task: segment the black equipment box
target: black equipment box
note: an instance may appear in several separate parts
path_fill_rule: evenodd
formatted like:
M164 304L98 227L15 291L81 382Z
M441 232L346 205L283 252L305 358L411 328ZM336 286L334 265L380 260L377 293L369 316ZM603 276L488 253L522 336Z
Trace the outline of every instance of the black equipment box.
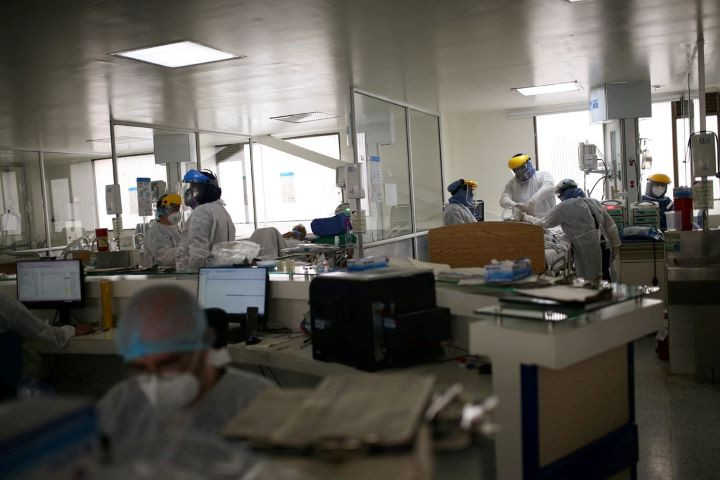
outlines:
M436 306L435 282L433 273L429 271L383 269L352 273L338 272L321 275L310 283L310 297L313 359L338 362L369 371L430 360L444 354L441 342L450 339L450 310Z

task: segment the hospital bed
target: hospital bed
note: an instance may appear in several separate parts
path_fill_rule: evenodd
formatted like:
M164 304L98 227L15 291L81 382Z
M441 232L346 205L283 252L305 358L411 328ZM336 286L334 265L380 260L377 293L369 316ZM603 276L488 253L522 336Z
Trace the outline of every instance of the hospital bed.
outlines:
M531 260L533 273L543 273L558 274L566 268L570 260L570 246L562 236L553 231L546 232L540 226L516 222L478 222L476 223L449 225L433 229L428 232L428 248L429 260L434 263L449 264L452 268L485 266L494 259L500 260L526 258Z

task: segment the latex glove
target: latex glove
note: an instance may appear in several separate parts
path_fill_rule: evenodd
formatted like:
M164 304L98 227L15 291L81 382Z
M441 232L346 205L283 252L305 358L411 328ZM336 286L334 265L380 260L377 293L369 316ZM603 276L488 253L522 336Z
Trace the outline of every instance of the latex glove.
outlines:
M531 205L527 204L521 204L518 204L518 208L523 212L532 215L533 213L533 209Z

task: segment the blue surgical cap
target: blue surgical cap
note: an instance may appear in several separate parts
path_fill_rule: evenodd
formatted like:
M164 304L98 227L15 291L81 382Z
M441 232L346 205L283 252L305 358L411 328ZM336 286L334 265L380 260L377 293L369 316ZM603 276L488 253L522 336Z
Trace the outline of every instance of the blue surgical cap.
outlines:
M461 188L464 184L464 179L459 179L449 184L451 185L448 185L447 189L451 194L455 194L457 190Z
M119 320L116 338L116 342L119 352L127 362L146 356L163 353L181 353L209 349L209 343L205 333L207 329L207 319L194 297L187 291L175 286L166 285L149 288L132 297L127 307Z
M570 199L575 198L583 198L586 196L584 192L581 188L576 187L574 188L569 188L563 191L560 196L561 201Z

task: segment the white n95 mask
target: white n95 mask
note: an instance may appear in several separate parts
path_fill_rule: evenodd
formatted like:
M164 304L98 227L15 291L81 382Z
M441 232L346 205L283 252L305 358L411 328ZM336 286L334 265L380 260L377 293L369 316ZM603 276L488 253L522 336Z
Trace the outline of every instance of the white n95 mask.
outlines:
M183 215L179 212L174 212L167 216L169 222L173 225L177 225L180 221Z
M142 374L137 377L137 381L140 388L150 403L157 409L169 413L176 411L190 404L197 396L200 390L200 384L197 378L189 372L173 372L159 375L157 374Z
M652 187L651 191L654 197L658 198L662 197L665 193L666 187L664 186L659 186L657 185Z

